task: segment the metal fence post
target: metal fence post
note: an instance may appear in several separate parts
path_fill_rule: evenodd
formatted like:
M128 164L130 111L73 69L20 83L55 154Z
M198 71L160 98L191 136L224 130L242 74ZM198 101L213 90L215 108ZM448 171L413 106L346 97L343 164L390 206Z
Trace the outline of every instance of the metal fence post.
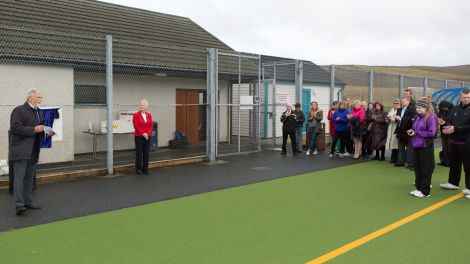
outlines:
M423 96L428 96L428 78L426 77L424 77L423 82Z
M113 122L113 101L114 103L113 96L113 39L112 35L106 35L106 91L107 113L107 169L108 175L112 175L114 171L113 170L113 126L112 128Z
M277 69L276 64L276 62L274 62L273 69L273 84L272 101L273 105L272 110L272 132L273 142L273 146L276 146L276 77L277 79L276 73Z
M400 74L399 77L399 98L402 98L403 97L404 87L404 74Z
M208 117L207 132L207 154L209 161L214 161L216 158L216 111L218 84L218 50L213 48L209 48L207 56L207 97L208 109L207 113Z
M335 90L335 66L336 65L332 64L330 66L330 89L329 94L330 104L331 106L334 100Z
M258 151L261 151L261 100L260 96L261 82L261 54L259 54L258 57L258 76L257 95L256 99L257 105L257 115L258 121L257 132L256 137L257 135L258 145Z
M462 80L461 85L462 88L465 87L465 82L463 81Z
M241 153L241 110L240 102L241 94L240 96L241 90L241 55L239 52L238 57L238 84L237 88L238 100L237 98L238 104L237 116L238 120L237 145L237 151Z
M295 80L296 98L296 102L293 103L302 103L303 87L303 61L295 60Z
M375 72L371 71L369 73L369 81L368 94L368 98L369 102L372 102L373 100L373 83L374 73Z
M445 87L443 88L447 89L448 87L448 80L446 79L445 78L444 83Z

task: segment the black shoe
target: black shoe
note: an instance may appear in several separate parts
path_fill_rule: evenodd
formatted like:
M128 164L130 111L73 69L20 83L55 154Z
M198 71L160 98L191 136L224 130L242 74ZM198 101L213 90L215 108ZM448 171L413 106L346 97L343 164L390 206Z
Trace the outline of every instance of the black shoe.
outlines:
M385 157L380 157L380 161L385 161Z
M379 160L379 158L380 157L376 156L372 158L370 159L372 160Z
M26 205L25 208L29 210L36 210L43 209L41 208L43 207L34 205L30 204L32 205Z
M142 173L142 171L138 170L136 170L136 174L138 175L141 175Z
M149 174L149 172L147 171L142 171L143 174Z
M16 215L22 215L26 210L26 208L22 206L23 207L17 207L16 210Z
M403 167L406 165L402 163L397 163L396 162L395 167Z

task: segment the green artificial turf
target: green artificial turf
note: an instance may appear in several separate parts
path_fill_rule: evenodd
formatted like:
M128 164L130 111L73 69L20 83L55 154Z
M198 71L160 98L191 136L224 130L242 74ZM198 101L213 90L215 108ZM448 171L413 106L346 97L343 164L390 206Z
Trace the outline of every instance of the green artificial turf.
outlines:
M0 263L220 263L304 263L455 194L435 187L447 180L447 168L438 167L434 175L432 197L424 199L414 198L408 194L413 188L414 174L403 168L395 168L387 162L374 161L214 192L89 216L7 232L0 233ZM459 200L339 257L333 261L339 263L396 263L415 262L425 259L429 264L445 245L455 255L464 256L467 252L464 246L453 248L454 242L465 243L464 235L468 238L469 230L459 234L468 224L470 200ZM463 258L456 257L452 263L462 263ZM452 231L452 235L443 232L445 227Z

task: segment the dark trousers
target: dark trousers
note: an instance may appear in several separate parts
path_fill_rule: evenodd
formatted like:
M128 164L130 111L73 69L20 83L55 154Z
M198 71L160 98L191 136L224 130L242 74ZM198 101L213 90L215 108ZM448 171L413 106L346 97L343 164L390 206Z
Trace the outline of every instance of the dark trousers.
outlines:
M412 142L411 137L408 141L407 148L406 146L407 160L407 166L412 167L414 167L414 148L412 146ZM432 156L434 157L434 155ZM434 158L433 159L434 162Z
M136 154L135 165L136 171L147 172L148 172L149 152L149 147L150 137L148 141L143 137L139 136L135 136L135 146Z
M445 137L441 137L442 155L441 157L440 155L441 161L440 159L441 163L439 164L448 166L449 148L449 138Z
M403 143L403 142L399 140L398 145L398 151L397 164L404 164L406 156L406 153L407 143Z
M433 155L434 157L434 146L432 145L422 149L414 149L413 157L414 159L415 185L417 190L421 191L425 195L429 195L430 191L431 180L435 165Z
M346 131L335 131L332 144L331 143L331 147L330 154L334 154L338 140L341 142L339 153L343 154L345 151L346 145L348 144L347 142L349 133Z
M372 150L369 145L368 147L367 140L367 139L370 133L368 130L362 137L362 154L363 156L367 156L372 154Z
M283 131L283 135L282 152L285 153L286 151L286 147L288 135L290 138L291 144L293 153L296 153L297 149L296 148L296 132L295 130L293 131Z
M346 138L345 136L346 144L346 148L347 152L351 154L352 153L354 153L353 141L352 140L351 134L351 130L347 130L349 131L346 131Z
M17 160L13 161L14 171L14 200L16 208L26 206L32 204L32 196L33 182L34 176L36 172L36 164L30 160Z
M465 180L466 188L470 190L470 152L466 149L464 144L460 145L461 144L455 144L450 141L448 146L449 162L449 177L448 182L456 186L459 186L461 176L462 168L462 164L463 164L465 175Z
M378 158L385 158L385 147L385 146L378 149L374 150L376 151L375 154L376 152L375 157Z
M398 159L398 149L392 149L391 152L391 163L397 163Z

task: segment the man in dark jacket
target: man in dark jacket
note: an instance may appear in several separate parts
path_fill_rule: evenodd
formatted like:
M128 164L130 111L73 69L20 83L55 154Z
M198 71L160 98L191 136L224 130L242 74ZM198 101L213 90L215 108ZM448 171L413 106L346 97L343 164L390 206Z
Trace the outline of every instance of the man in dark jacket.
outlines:
M27 102L20 106L18 106L12 111L10 121L9 161L12 161L14 168L14 200L17 215L21 215L28 209L39 209L41 208L32 204L32 199L33 178L36 173L36 165L39 159L40 145L40 137L44 135L44 116L42 112L39 108L43 97L41 92L32 89L28 94Z
M292 104L288 103L286 107L286 111L282 113L280 120L283 124L282 130L283 132L283 139L282 150L281 154L285 155L286 154L286 150L287 138L289 136L291 141L292 149L294 155L295 155L297 151L296 146L296 137L295 133L297 124L297 118L296 114L294 110L292 110Z
M297 153L302 153L303 148L302 147L302 133L303 125L305 120L305 116L302 110L301 109L301 105L300 103L296 103L295 106L295 112L297 120L296 129L296 148Z
M453 107L449 121L449 125L444 127L443 132L445 134L450 135L448 149L450 170L449 173L448 183L442 184L440 186L445 189L458 190L461 176L462 164L463 164L465 175L465 181L466 187L463 191L466 197L470 199L470 149L466 149L466 141L470 140L470 89L465 89L461 91L460 97L461 103Z
M395 132L398 140L398 147L399 151L398 156L398 160L395 166L400 167L404 167L404 154L406 150L406 153L408 168L413 169L413 149L411 146L411 142L407 133L405 132L410 129L411 129L416 112L415 107L410 105L410 100L405 97L401 99L401 108L397 110L397 114L395 117L396 122L398 122Z
M449 124L451 115L450 114L452 109L454 105L450 102L446 101L441 101L439 104L438 120L440 127L441 137L441 141L442 149L439 153L440 162L439 164L444 166L448 166L448 143L449 135L444 133L443 134L444 127L451 125Z

